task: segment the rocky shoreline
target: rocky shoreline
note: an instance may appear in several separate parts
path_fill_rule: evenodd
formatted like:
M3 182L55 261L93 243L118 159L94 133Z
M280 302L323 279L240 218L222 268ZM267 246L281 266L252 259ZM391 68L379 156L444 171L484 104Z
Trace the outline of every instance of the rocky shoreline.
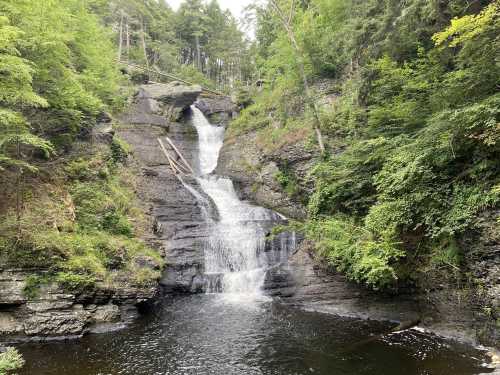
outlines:
M69 292L56 283L48 283L39 287L36 296L26 296L25 287L30 276L34 274L34 270L14 269L0 271L0 332L4 341L33 340L42 340L52 338L64 339L78 337L90 332L99 332L117 329L132 321L138 316L140 307L155 297L159 291L155 287L139 288L125 283L119 286L111 287L99 283L91 290L75 293ZM37 274L43 274L43 270L37 270Z

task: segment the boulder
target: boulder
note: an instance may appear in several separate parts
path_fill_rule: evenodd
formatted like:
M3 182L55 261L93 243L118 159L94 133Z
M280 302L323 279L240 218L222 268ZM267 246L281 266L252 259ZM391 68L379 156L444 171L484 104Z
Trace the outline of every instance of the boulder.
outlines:
M204 115L208 117L211 123L215 125L226 125L228 121L236 116L239 109L236 105L229 97L224 97L220 96L215 98L203 97L198 99L194 104Z
M136 96L136 100L143 101L144 105L149 107L149 111L153 114L159 115L173 121L178 120L183 112L185 110L196 101L197 97L201 94L202 90L201 86L196 85L192 86L183 85L178 82L173 82L168 84L160 84L160 83L141 85Z
M98 323L105 322L116 322L120 320L120 309L117 305L109 303L101 306L97 306L93 315L93 320Z

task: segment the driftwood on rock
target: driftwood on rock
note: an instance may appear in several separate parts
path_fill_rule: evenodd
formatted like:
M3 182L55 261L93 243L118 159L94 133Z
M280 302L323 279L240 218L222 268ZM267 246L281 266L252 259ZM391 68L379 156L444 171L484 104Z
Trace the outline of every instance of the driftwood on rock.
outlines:
M157 138L161 149L168 161L171 168L173 172L176 176L181 175L185 175L194 174L194 171L178 149L168 137L165 137L167 141L177 158L174 158L167 150L163 142L160 138Z

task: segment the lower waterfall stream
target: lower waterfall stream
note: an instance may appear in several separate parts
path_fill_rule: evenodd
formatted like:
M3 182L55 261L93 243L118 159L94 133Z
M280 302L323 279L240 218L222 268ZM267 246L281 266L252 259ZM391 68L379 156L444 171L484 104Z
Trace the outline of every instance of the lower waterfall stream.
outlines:
M231 180L211 174L216 169L219 152L222 146L224 137L224 127L212 125L196 107L192 106L192 124L197 130L199 142L198 167L199 175L197 180L202 190L214 204L217 212L217 218L209 217L207 209L205 213L210 235L204 249L205 257L205 272L208 282L207 288L208 292L221 292L235 296L254 298L262 297L261 289L266 275L266 269L277 261L285 261L289 251L295 247L295 234L281 233L281 245L277 251L278 256L271 259L265 250L266 240L266 232L274 223L283 221L282 217L270 210L255 206L242 201L238 197ZM207 203L206 199L200 199L200 194L194 194L202 205Z
M389 330L389 323L355 319L304 311L284 305L266 296L262 288L267 268L285 261L295 245L294 233L284 234L278 241L279 249L266 249L266 236L273 224L285 220L279 214L240 200L230 179L213 175L224 136L224 127L211 125L198 109L193 108L191 122L199 135L199 152L197 186L185 185L204 209L209 236L205 244L206 294L165 298L151 314L143 316L126 328L115 332L88 335L78 340L23 343L18 346L27 362L19 375L117 375L300 375L311 374L334 375L468 375L489 372L483 367L484 355L482 350L415 330L408 330L385 335L376 340L370 340L372 336Z

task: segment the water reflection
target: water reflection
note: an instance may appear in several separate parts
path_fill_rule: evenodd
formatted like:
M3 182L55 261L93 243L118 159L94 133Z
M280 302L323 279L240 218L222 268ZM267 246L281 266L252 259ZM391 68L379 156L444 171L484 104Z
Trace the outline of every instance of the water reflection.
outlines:
M347 320L331 316L286 308L274 302L244 304L220 294L180 297L173 301L166 301L153 316L143 319L124 331L88 336L79 341L25 344L20 347L27 361L27 365L20 374L57 375L61 374L82 375L110 374L143 375L163 374L188 375L251 375L255 374L272 375L318 374L331 375L379 375L466 375L484 372L482 367L483 353L461 344L447 342L417 331L407 331L360 345L355 344L387 329L387 324L367 321Z

